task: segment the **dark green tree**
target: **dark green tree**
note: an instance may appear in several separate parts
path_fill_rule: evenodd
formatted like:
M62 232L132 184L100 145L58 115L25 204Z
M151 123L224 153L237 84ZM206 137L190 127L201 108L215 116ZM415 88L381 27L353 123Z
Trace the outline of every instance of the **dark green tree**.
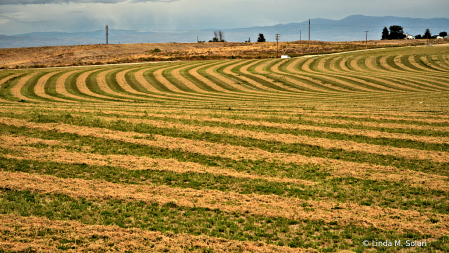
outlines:
M388 27L384 27L384 28L382 32L382 40L386 40L389 39L389 32L387 28Z
M440 32L439 35L440 36L444 38L445 37L447 37L447 32L443 31L444 32Z
M426 30L423 36L424 39L430 39L432 36L429 29L426 29Z
M257 42L266 42L266 39L265 39L263 34L259 33L259 38L258 36Z
M422 36L419 34L415 36L415 39L422 39Z
M390 33L389 38L392 39L402 39L406 37L403 33L403 28L402 26L394 25L392 26L390 26Z

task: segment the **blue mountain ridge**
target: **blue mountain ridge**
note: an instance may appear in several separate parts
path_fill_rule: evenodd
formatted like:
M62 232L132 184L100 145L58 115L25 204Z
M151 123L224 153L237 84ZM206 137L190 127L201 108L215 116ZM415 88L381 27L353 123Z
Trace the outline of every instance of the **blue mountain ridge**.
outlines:
M429 28L432 34L438 34L440 32L449 30L449 18L433 18L429 19L391 16L380 17L359 15L352 15L340 20L335 20L319 18L311 19L311 39L323 41L356 41L365 40L365 31L369 31L368 35L368 39L373 40L377 40L381 38L382 29L394 25L399 25L403 27L405 32L414 35L423 34L426 28ZM37 32L14 35L12 36L0 35L0 48L30 47L64 45L105 44L105 30L96 30L98 31L73 33L57 32ZM153 43L176 42L196 42L198 37L200 41L208 41L213 38L213 30L220 30L220 28L214 29L206 29L198 31L180 32L143 32L132 30L117 30L110 27L109 34L109 44L128 43ZM267 41L274 41L276 32L281 34L281 41L287 41L304 40L308 39L308 19L298 23L279 24L271 26L256 26L244 28L226 29L221 29L224 33L226 41L233 41L242 42L251 38L251 41L256 41L259 33L263 33Z

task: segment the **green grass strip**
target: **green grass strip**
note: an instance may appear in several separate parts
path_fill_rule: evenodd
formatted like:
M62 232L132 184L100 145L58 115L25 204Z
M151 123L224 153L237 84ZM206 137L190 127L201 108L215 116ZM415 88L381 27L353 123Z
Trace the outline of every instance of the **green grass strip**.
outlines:
M54 102L54 101L47 98L44 98L37 95L36 94L34 90L35 86L36 86L39 79L45 75L49 73L50 72L43 72L38 74L37 74L29 79L23 86L20 91L23 96L27 97L32 99L39 100L47 102Z
M449 213L449 203L439 198L447 195L445 191L430 190L421 188L411 187L407 183L395 182L366 180L353 178L331 178L329 173L318 166L310 165L301 166L293 164L271 163L264 161L235 161L230 159L201 155L193 153L151 147L118 141L51 132L32 130L26 131L19 128L9 127L1 132L8 134L19 134L30 137L56 140L73 141L73 147L60 147L56 146L52 148L63 148L73 152L83 152L82 147L87 145L91 148L89 152L104 155L123 155L146 156L154 158L175 159L180 161L195 162L207 166L218 166L248 173L272 176L281 176L316 181L318 185L310 186L298 185L287 183L278 183L261 180L250 180L199 173L185 173L179 174L167 171L139 170L128 171L130 170L104 166L68 165L49 162L32 162L41 166L28 167L29 163L6 159L1 167L6 170L48 174L65 178L69 177L87 179L98 179L118 183L123 182L137 184L149 182L156 184L165 184L174 187L182 187L198 189L204 188L225 191L234 191L244 194L256 193L261 194L272 194L309 200L330 200L340 202L351 202L363 205L373 205L410 210L426 211L442 213ZM14 155L14 151L1 149L1 153ZM37 148L45 148L48 146L42 144L30 145ZM405 195L408 200L402 200Z
M98 100L99 102L106 101L115 101L117 100L103 98L89 95L81 92L78 87L77 84L77 80L82 73L90 70L86 70L82 72L77 72L70 75L69 76L65 81L65 88L67 92L73 95L77 96L81 98L85 98ZM87 78L86 81L87 83Z
M0 156L0 164L5 171L33 173L50 175L62 178L76 178L88 180L98 180L121 184L133 184L142 185L146 184L163 185L180 188L189 188L199 190L205 189L244 194L277 195L284 197L318 201L349 202L369 206L378 206L384 208L389 208L446 214L449 214L449 203L447 199L443 200L442 197L447 196L447 192L414 187L401 182L394 182L358 179L353 177L341 178L329 178L323 179L316 185L310 186L287 183L272 182L264 180L250 180L206 173L177 173L168 171L148 170L131 170L110 166L96 166L84 164L68 164L52 162L42 162L27 160L6 159ZM315 169L302 170L302 174L309 173L320 175L319 170ZM0 153L8 153L11 151L0 149ZM39 148L45 145L31 145ZM328 174L321 172L321 176ZM403 200L404 196L408 200Z
M17 99L16 97L12 95L11 90L19 81L21 78L25 77L25 76L30 73L24 73L22 74L12 78L3 84L0 89L0 97L6 100L13 101L17 101Z
M367 250L360 242L387 238L391 240L423 240L431 237L427 235L420 235L412 233L400 234L395 231L385 231L372 227L364 228L351 225L343 226L337 221L326 223L322 221L302 220L292 220L281 218L257 216L244 213L229 213L215 209L201 208L197 207L191 208L179 206L173 203L162 205L158 203L147 203L142 201L126 202L120 200L84 199L78 199L59 194L38 194L27 191L15 191L2 188L0 198L0 214L18 214L22 216L32 216L45 217L52 220L71 220L90 225L116 225L123 228L136 228L153 231L183 233L194 235L204 235L242 241L263 241L270 244L292 247L310 248L330 252L345 249L351 249L361 251ZM430 252L449 249L445 241L449 238L441 237L435 242L430 243L423 250ZM376 250L393 251L387 247L380 247Z
M222 127L232 129L237 129L260 132L279 134L289 134L297 136L305 136L317 138L324 138L328 139L352 141L360 143L389 146L401 148L409 148L421 150L427 150L447 152L449 151L449 144L428 143L410 140L393 139L380 137L374 138L361 135L349 135L337 133L316 131L312 130L282 129L282 128L262 126L251 126L239 124L235 124L226 122L214 122L205 120L185 119L179 119L167 117L155 117L147 115L141 116L129 115L125 115L118 113L108 113L97 112L93 113L79 113L77 114L89 117L96 116L115 118L127 118L149 120L161 121L185 124L186 125L191 125L215 127ZM280 123L299 124L309 124L315 122L304 120L302 121L293 119L291 120L282 119ZM242 115L241 119L245 119L246 117ZM265 119L262 120L266 123Z
M391 166L429 173L433 173L442 175L449 176L449 163L442 163L428 160L410 159L388 155L376 154L364 152L359 152L347 151L340 149L328 149L321 147L308 144L292 143L285 143L273 141L268 142L263 140L220 134L204 133L185 131L174 128L159 128L152 125L143 123L135 124L130 123L120 120L105 121L92 116L84 117L72 117L69 113L62 117L58 114L41 114L37 111L31 118L31 122L44 123L63 123L91 127L97 127L128 132L132 131L140 133L151 134L157 134L166 136L196 140L205 140L215 143L224 143L232 145L248 147L254 147L274 153L289 153L298 154L311 157L318 157L343 160L360 163L367 163L387 166ZM14 117L28 117L24 115L14 115Z

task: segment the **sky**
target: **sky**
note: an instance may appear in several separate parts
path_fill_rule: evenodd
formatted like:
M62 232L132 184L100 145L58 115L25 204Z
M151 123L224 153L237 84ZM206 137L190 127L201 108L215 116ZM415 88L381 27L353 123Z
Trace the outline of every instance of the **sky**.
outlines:
M267 26L305 21L310 18L342 19L350 15L383 16L391 16L421 18L445 18L449 9L449 0L368 0L277 0L111 0L81 0L77 1L65 0L0 0L0 34L7 35L21 34L32 32L81 32L103 30L106 24L111 29L120 29L150 31L176 31L195 30L211 28L218 29L225 29L258 26Z

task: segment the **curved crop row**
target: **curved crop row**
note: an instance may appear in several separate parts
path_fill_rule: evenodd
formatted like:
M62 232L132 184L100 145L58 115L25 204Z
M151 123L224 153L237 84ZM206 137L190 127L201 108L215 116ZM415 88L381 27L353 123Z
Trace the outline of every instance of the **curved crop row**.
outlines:
M300 96L319 96L343 93L362 93L371 92L380 93L434 91L448 91L449 87L446 80L448 67L447 55L383 55L376 52L364 55L356 54L341 56L337 55L301 58L286 60L250 60L202 62L190 62L143 65L131 68L125 66L103 67L65 71L53 69L45 72L33 70L26 75L9 75L1 80L2 88L10 84L10 97L3 96L3 100L39 102L70 102L83 101L102 102L171 101L175 100L212 102L217 101L283 101Z

